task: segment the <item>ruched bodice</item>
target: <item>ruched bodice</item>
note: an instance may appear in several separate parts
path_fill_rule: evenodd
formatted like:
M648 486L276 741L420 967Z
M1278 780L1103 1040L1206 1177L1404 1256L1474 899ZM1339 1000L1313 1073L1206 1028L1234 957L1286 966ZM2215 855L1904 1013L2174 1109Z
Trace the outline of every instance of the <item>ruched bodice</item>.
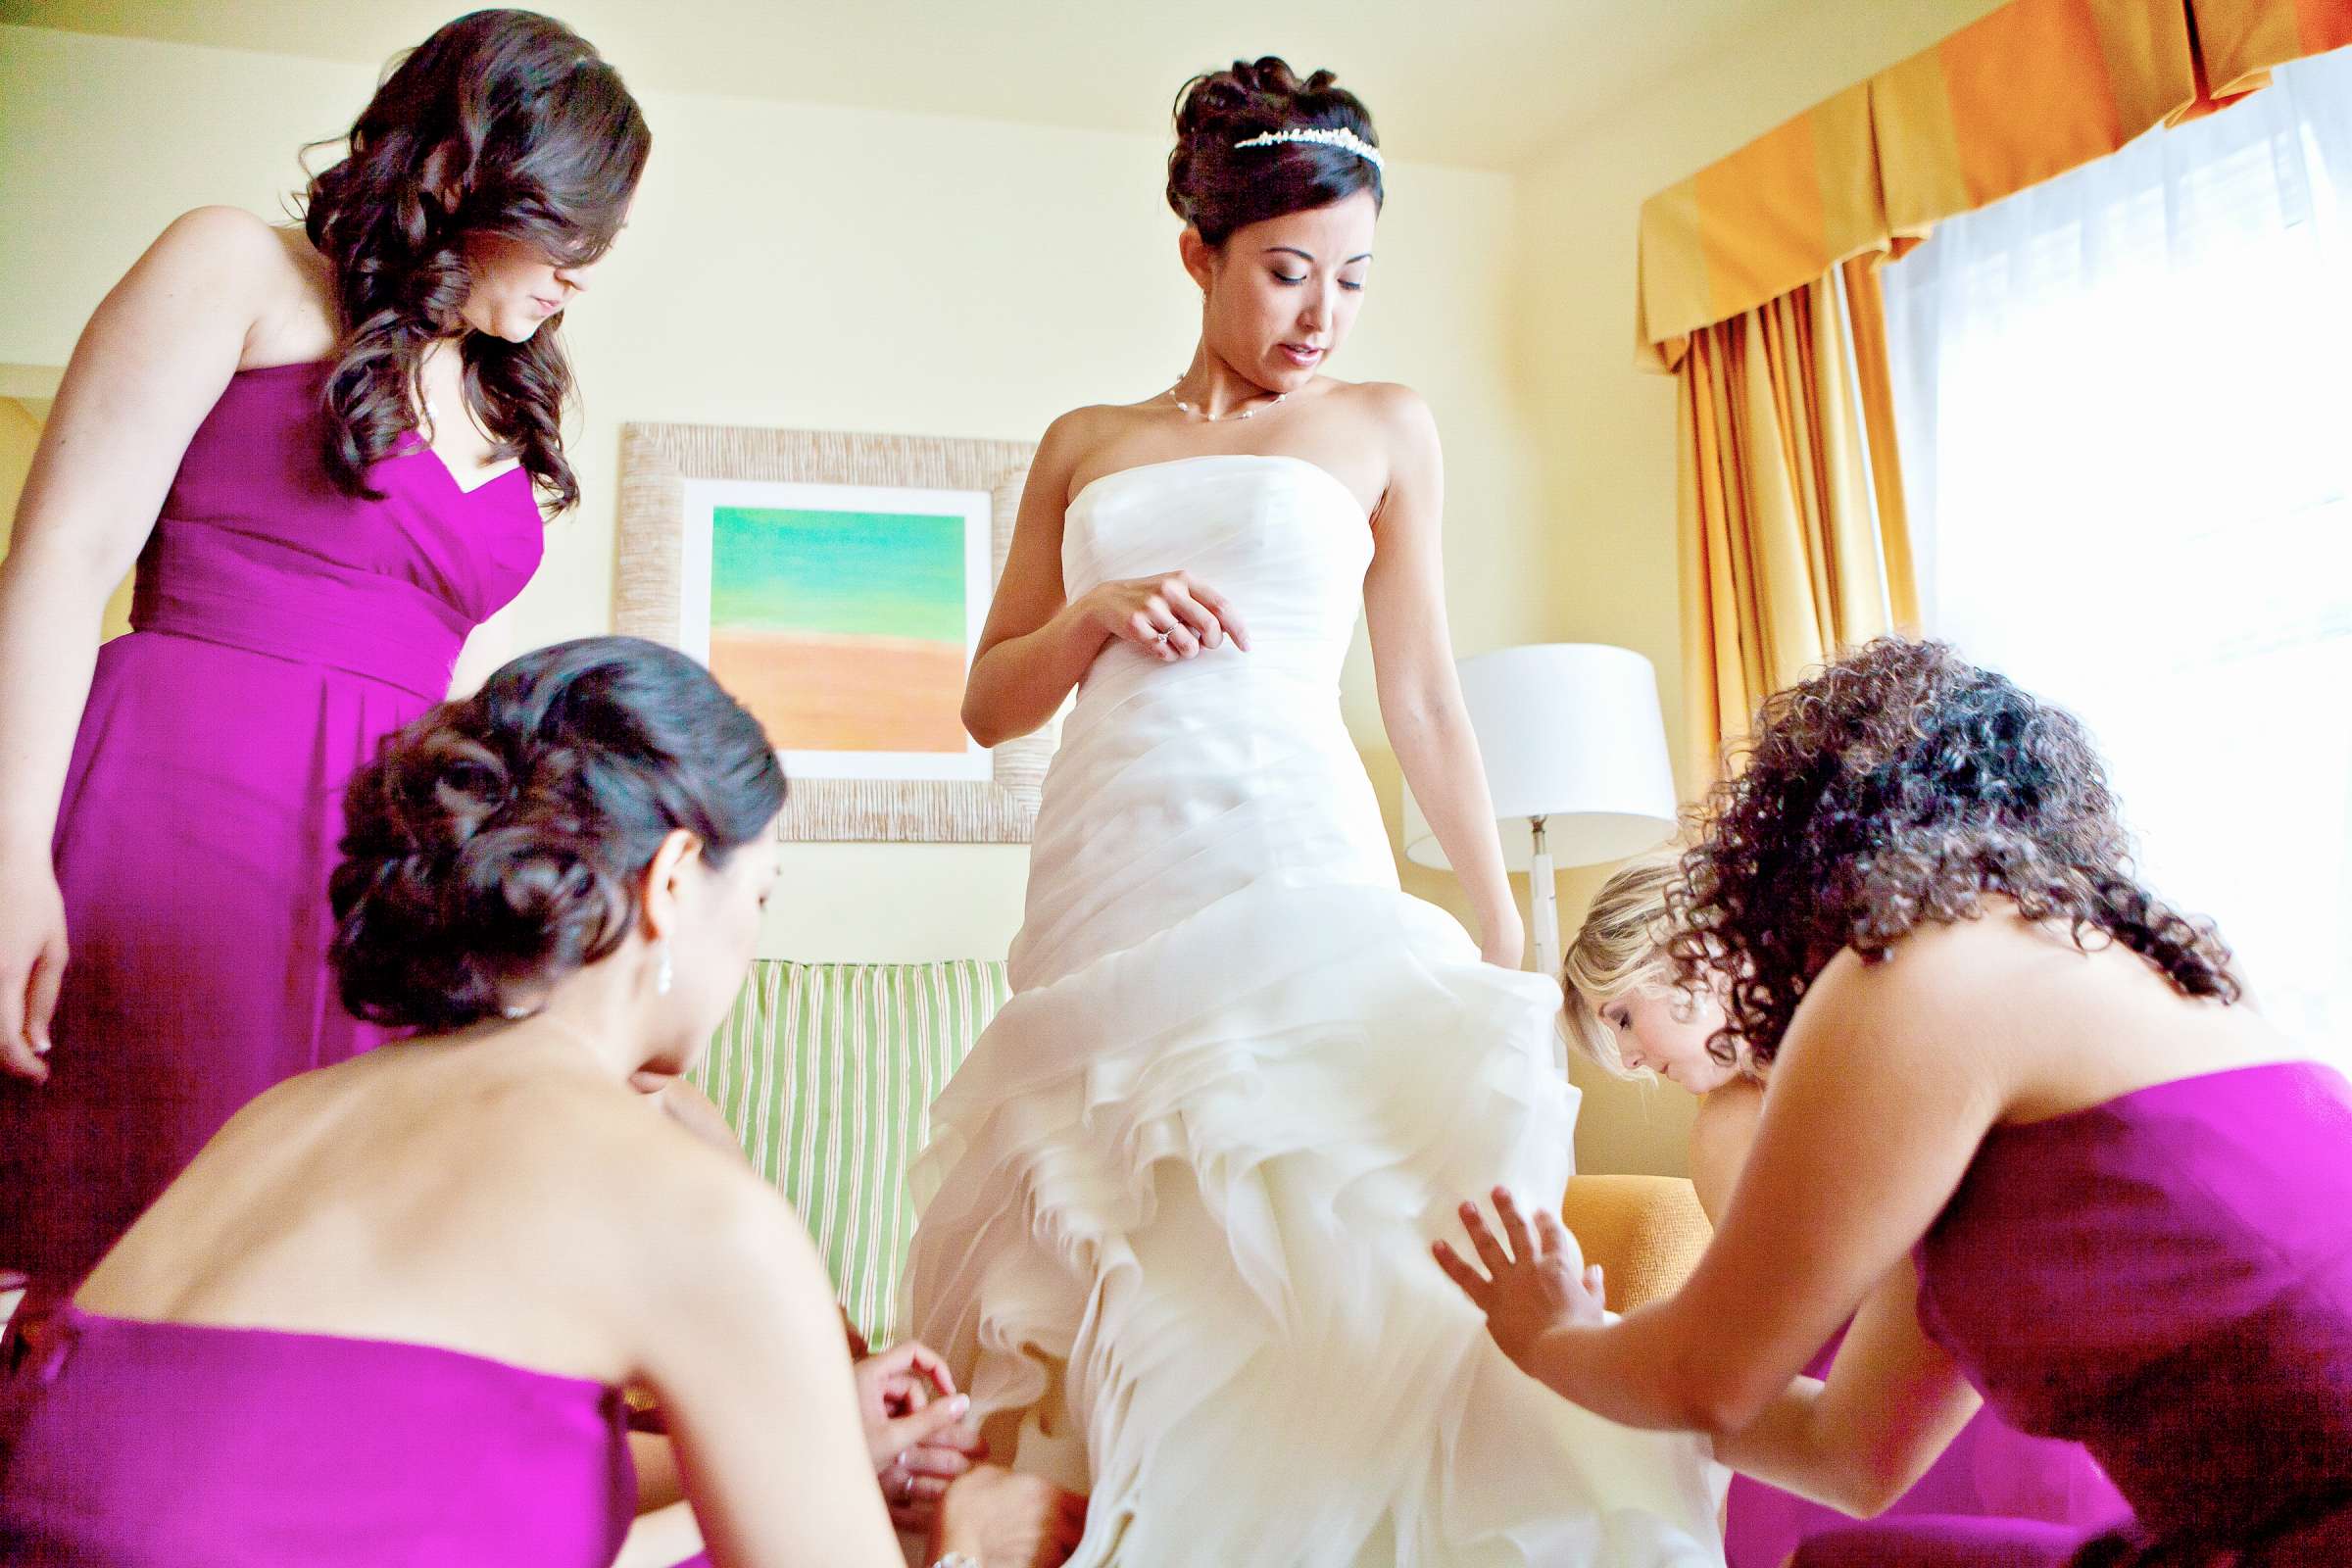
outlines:
M1252 884L1397 886L1379 808L1342 718L1338 686L1373 544L1368 522L1353 494L1322 467L1294 458L1217 455L1122 470L1091 483L1074 500L1064 525L1064 581L1073 596L1101 582L1185 569L1230 601L1251 635L1248 653L1230 644L1170 663L1125 641L1108 645L1084 679L1050 773L1033 850L1024 927L1011 955L1015 988L1046 984ZM1140 882L1152 890L1148 901L1127 896Z
M1338 478L1314 463L1285 456L1222 455L1176 460L1111 472L1088 484L1072 501L1064 523L1062 564L1065 589L1073 598L1104 582L1184 568L1233 599L1252 636L1252 652L1239 659L1208 661L1220 679L1289 678L1334 688L1355 624L1362 580L1374 553L1370 524L1358 498ZM1121 660L1098 662L1081 692L1081 703L1132 665L1154 671L1170 667L1131 648Z
M352 498L331 485L319 460L324 418L318 401L326 366L305 363L237 374L190 441L139 565L132 615L133 627L350 671L435 702L446 694L452 667L466 635L519 591L540 560L543 530L528 475L516 467L466 491L439 458L413 435L369 476L380 496Z

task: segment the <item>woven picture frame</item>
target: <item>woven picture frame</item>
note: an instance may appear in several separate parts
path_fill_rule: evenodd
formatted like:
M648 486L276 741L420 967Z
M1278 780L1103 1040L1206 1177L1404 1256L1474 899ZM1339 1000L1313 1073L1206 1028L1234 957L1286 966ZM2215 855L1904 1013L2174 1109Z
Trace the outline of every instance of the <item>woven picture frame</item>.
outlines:
M699 478L984 492L992 498L993 574L1001 574L1034 449L1034 443L937 437L662 423L630 423L621 428L620 501L616 546L614 630L680 646L686 571L686 484ZM795 778L778 828L783 839L802 842L1028 843L1031 838L1046 768L1057 742L1055 725L993 748L988 781Z

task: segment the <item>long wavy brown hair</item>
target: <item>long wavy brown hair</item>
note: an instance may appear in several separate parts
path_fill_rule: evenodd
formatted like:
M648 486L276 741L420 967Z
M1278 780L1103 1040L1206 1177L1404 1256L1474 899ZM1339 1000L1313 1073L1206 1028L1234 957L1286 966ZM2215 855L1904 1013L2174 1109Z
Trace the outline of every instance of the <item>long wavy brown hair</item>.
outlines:
M2230 954L2211 924L2178 912L2138 880L2104 767L2077 718L1936 643L1886 637L1865 646L1764 703L1743 765L1719 782L1697 813L1698 846L1683 857L1681 884L1667 892L1673 928L1667 946L1681 984L1730 977L1727 1024L1708 1049L1728 1064L1743 1042L1758 1067L1772 1060L1805 990L1842 949L1876 962L1919 924L1978 918L1988 896L2010 900L2027 919L2067 921L2080 948L2111 940L2142 956L2186 996L2238 999Z
M585 265L611 246L650 154L651 130L615 70L564 24L526 11L485 9L445 24L393 68L349 132L346 156L310 179L305 208L306 235L332 268L343 332L326 384L325 465L336 485L350 495L375 496L367 474L418 425L420 364L436 340L460 337L466 407L502 456L518 459L551 514L576 504L579 486L563 450L561 420L573 384L554 317L521 344L467 330L461 315L470 284L464 244L470 235L499 235L528 243L558 265Z

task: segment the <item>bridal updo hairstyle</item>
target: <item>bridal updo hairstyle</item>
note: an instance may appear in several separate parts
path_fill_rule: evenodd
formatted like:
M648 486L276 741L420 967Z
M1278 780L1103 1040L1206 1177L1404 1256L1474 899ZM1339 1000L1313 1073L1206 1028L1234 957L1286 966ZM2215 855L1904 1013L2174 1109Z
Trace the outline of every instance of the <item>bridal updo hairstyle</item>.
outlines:
M1334 73L1320 70L1302 81L1283 59L1270 56L1192 78L1180 91L1175 106L1176 140L1168 164L1167 199L1171 209L1211 246L1221 246L1239 227L1287 214L1328 206L1369 189L1377 211L1385 195L1380 168L1352 151L1311 142L1292 142L1236 151L1234 144L1267 132L1307 128L1347 129L1367 144L1378 144L1369 111L1353 93L1337 86Z
M684 828L702 839L702 856L714 867L766 830L786 799L785 775L761 726L689 656L642 639L598 636L539 650L504 665L475 696L443 704L392 737L352 778L345 793L346 829L328 890L336 927L330 954L346 1008L372 1023L434 1032L457 1029L536 1002L554 981L615 951L640 911L639 881L668 833Z
M1804 992L1842 949L1876 962L1916 927L1982 917L1986 898L2007 898L2028 920L2065 922L2079 948L2116 943L2137 954L2187 997L2238 1000L2230 954L2210 925L2174 910L2136 878L2125 828L2093 744L2079 720L1937 643L1884 637L1766 701L1742 764L1716 785L1701 814L1703 840L1682 859L1683 885L1667 888L1676 981L1689 988L1731 975L1726 1027L1708 1047L1728 1066L1743 1042L1759 1068L1773 1059Z
M349 132L346 156L310 179L304 213L306 236L331 267L342 331L325 386L324 463L336 486L349 495L372 496L367 474L416 424L415 385L423 354L435 340L463 333L465 402L501 456L518 459L550 511L575 505L579 486L563 451L560 418L573 383L554 317L520 344L466 330L460 313L471 286L464 244L470 235L498 235L529 244L557 265L585 266L608 249L620 226L651 151L651 130L616 71L564 24L524 10L483 10L446 24L391 70Z

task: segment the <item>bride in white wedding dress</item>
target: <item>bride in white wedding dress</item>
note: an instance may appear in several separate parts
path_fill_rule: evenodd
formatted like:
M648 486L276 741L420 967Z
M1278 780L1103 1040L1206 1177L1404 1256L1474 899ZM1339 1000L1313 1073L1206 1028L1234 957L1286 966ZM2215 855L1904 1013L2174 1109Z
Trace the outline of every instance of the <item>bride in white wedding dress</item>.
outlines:
M920 1217L908 1278L911 1333L946 1354L997 1451L1093 1495L1080 1568L1516 1568L1520 1565L1720 1565L1716 1472L1690 1438L1621 1429L1554 1398L1505 1361L1427 1250L1452 1225L1451 1195L1494 1188L1559 1193L1569 1171L1575 1094L1551 1068L1557 985L1518 969L1523 938L1455 678L1442 596L1439 446L1426 407L1407 389L1320 376L1360 307L1382 186L1369 119L1352 95L1268 59L1196 80L1181 101L1168 195L1186 223L1183 261L1204 294L1202 341L1186 375L1156 399L1067 414L1043 438L965 703L966 724L987 744L1046 723L1074 684L1079 693L1046 784L1009 1000L932 1109L933 1140L913 1173ZM1383 716L1400 764L1480 913L1484 954L1448 915L1401 893L1378 808L1341 716L1337 686L1360 600L1366 608Z

